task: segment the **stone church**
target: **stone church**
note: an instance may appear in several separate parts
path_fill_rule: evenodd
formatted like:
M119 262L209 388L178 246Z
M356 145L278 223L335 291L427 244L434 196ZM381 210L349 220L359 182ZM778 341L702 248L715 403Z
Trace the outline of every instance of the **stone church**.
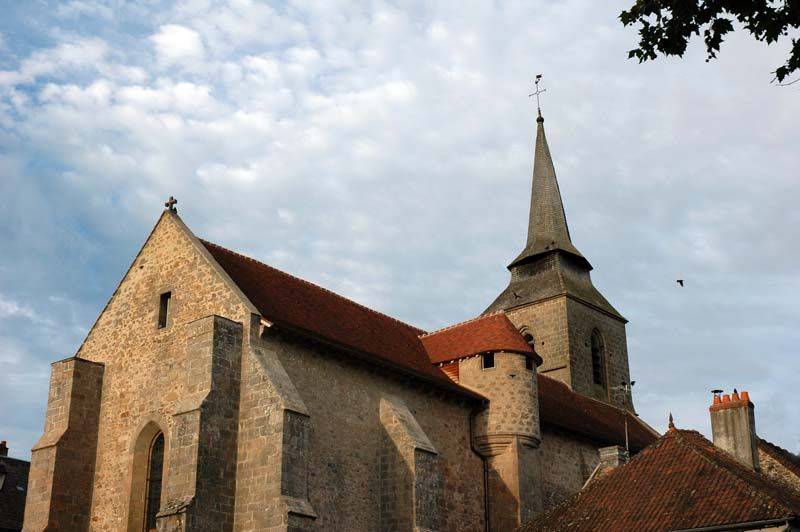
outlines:
M510 284L479 317L436 331L425 331L358 304L332 292L194 235L181 219L171 200L74 357L53 363L43 436L33 448L24 530L103 531L379 531L510 531L579 491L597 469L636 453L656 440L659 434L636 417L631 399L625 318L593 287L590 264L571 240L541 115L537 119L530 216L524 250L509 264Z

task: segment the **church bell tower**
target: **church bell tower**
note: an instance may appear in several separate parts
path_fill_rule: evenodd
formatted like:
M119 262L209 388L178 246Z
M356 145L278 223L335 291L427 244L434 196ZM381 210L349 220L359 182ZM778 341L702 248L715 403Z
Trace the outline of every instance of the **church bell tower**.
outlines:
M509 285L484 312L489 313L503 310L544 361L538 373L563 381L576 392L633 410L629 386L623 385L630 382L625 325L627 321L595 288L590 278L591 264L572 243L554 167L545 135L543 116L538 112L530 212L526 246L508 267L511 274Z

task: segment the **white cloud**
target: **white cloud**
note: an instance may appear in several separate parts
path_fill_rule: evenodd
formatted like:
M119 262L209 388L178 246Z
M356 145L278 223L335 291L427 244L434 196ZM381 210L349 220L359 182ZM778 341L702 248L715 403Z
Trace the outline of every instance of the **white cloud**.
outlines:
M4 319L17 317L21 317L33 321L38 321L39 317L30 307L23 305L18 302L8 298L2 294L0 294L0 319Z
M32 83L40 77L68 72L72 75L78 70L93 67L104 60L109 51L107 43L100 38L76 38L66 42L62 43L55 47L35 52L29 57L22 61L19 69L11 71L0 71L0 86Z
M103 19L112 19L114 14L112 8L101 2L97 2L82 0L70 0L72 1L62 3L58 5L57 10L58 15L62 17L97 16Z
M160 27L158 33L151 35L150 39L154 43L159 62L167 66L186 61L192 62L202 60L205 54L204 46L200 34L195 30L176 24L168 24Z
M794 118L800 111L796 92L768 85L769 70L781 62L782 52L732 37L717 62L707 63L694 47L683 60L639 65L624 59L636 36L615 21L625 2L426 3L413 10L344 1L287 3L187 1L167 10L142 3L119 4L110 19L89 0L65 4L55 20L40 12L41 25L63 26L54 45L31 52L11 51L22 61L0 74L1 224L14 230L1 233L0 283L20 288L0 301L0 313L16 323L35 308L51 308L72 332L90 325L170 193L180 198L180 212L197 233L258 257L424 327L435 328L481 312L508 280L504 266L522 246L527 213L534 109L527 97L532 74L545 72L544 114L574 240L595 267L592 279L629 320L631 358L642 417L663 428L668 409L691 426L704 428L708 385L750 387L754 397L767 397L778 367L788 376L799 370L794 355L798 251L791 228L800 224ZM791 445L800 435L779 413L763 416L763 433ZM31 364L43 364L81 341L77 332L57 345L30 346ZM63 292L71 304L54 305L47 297ZM687 289L677 293L672 285L677 277L687 278Z

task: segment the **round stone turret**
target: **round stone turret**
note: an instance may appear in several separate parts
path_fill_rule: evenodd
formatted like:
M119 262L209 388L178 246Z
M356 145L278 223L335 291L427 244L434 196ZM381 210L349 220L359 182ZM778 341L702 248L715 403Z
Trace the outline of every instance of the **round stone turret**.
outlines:
M476 446L486 457L502 453L515 440L532 447L537 447L541 439L539 419L537 387L534 356L526 354L498 352L483 354L460 360L459 368L460 382L486 396L489 400L487 407L475 417L474 438Z

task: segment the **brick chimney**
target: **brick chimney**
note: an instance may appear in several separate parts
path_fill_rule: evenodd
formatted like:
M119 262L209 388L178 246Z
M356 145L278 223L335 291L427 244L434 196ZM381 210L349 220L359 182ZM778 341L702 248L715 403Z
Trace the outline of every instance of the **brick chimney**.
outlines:
M750 400L748 392L744 391L739 395L735 389L731 395L723 395L715 394L712 405L709 407L714 445L727 452L746 466L757 471L760 470L758 450L758 441L755 428L754 405Z
M0 442L0 456L8 456L8 448L7 443L5 440L1 441Z

